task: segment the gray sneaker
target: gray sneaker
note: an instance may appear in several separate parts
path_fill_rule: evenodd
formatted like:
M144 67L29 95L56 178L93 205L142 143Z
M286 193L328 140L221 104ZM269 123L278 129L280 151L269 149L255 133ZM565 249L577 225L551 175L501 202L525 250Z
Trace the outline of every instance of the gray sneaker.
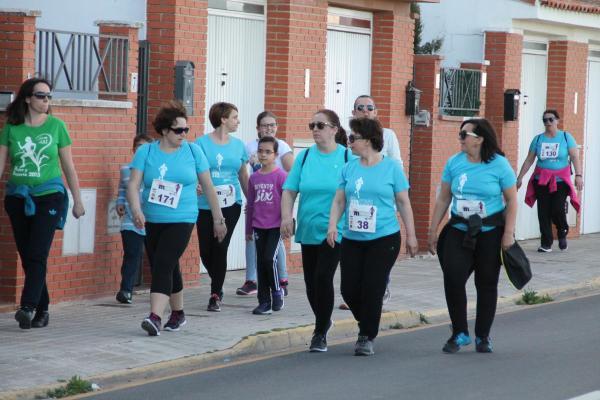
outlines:
M326 335L317 333L314 333L312 337L311 344L309 350L311 352L326 352L327 350L327 342Z
M373 345L373 341L369 340L367 336L359 335L357 341L355 345L355 356L369 356L374 355Z

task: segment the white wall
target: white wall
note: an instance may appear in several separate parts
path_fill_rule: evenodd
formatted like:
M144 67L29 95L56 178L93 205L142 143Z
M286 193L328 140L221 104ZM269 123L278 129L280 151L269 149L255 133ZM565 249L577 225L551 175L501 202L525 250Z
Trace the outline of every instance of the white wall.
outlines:
M0 9L25 9L41 11L41 15L37 20L37 27L41 28L89 33L98 33L98 27L93 23L97 20L114 20L130 22L143 22L145 26L140 29L139 39L143 41L146 37L146 0L0 0Z
M440 52L445 58L442 66L449 67L457 66L462 62L482 62L484 55L484 31L503 31L510 30L513 25L512 18L536 18L536 8L521 1L513 0L440 0L440 3L421 3L421 21L423 25L422 44L438 37L444 37L444 42Z

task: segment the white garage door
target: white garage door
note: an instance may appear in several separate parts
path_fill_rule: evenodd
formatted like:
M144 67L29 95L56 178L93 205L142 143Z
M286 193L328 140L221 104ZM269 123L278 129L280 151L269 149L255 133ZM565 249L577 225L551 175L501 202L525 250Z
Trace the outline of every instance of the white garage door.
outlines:
M584 150L585 148L584 161L585 165L584 172L585 185L583 195L582 232L587 233L600 232L600 186L597 184L600 173L600 125L600 51L591 51L589 54L598 56L598 58L590 58L588 66L588 78L586 108L586 124Z

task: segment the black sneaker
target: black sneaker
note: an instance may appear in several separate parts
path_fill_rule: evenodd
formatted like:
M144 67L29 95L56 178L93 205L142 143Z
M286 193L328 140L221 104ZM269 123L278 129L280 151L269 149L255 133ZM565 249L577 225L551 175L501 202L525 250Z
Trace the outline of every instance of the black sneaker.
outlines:
M32 320L31 323L31 327L34 328L42 328L47 326L49 322L49 315L48 311L36 311L35 315Z
M217 294L212 293L207 307L207 311L214 312L220 312L221 310L220 306L221 304L221 297Z
M480 353L491 353L493 352L493 348L491 343L491 339L488 337L476 337L475 343L476 347L476 351Z
M236 294L242 296L253 295L257 293L257 285L255 281L247 280L241 287L236 289Z
M172 311L169 318L168 322L164 325L163 329L166 331L179 331L181 327L185 325L187 322L185 315L183 311L179 312Z
M459 351L461 347L471 344L471 339L466 333L461 332L456 335L452 335L444 345L442 350L443 352L453 354Z
M22 329L30 329L32 325L33 314L33 310L32 310L28 308L21 308L16 311L15 316L15 320L19 322L19 327Z
M124 290L120 290L116 295L116 300L121 303L124 304L132 304L132 293Z
M279 291L273 291L271 292L272 296L272 310L275 311L279 311L284 308L284 295L283 290L280 289Z
M285 298L286 297L288 296L288 288L289 282L287 279L283 279L281 280L280 281L280 287L283 292Z
M368 337L363 335L359 335L357 341L355 345L355 356L369 356L374 355L373 345L373 341L368 339Z
M559 238L558 241L559 245L559 249L562 251L564 251L568 249L568 245L567 238L565 237L563 238Z
M547 253L552 252L552 248L551 247L539 246L537 250L537 252L543 253Z
M311 352L326 352L327 350L327 342L326 335L317 333L313 333L309 350Z
M160 336L161 318L156 315L157 314L150 313L150 315L142 321L141 327L147 332L149 336Z
M255 315L268 315L272 314L272 310L271 303L265 302L264 303L260 303L257 307L253 309L252 313Z

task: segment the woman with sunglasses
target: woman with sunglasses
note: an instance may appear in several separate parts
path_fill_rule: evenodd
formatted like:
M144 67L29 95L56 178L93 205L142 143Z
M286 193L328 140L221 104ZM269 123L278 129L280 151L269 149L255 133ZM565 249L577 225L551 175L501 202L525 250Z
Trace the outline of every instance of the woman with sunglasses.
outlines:
M187 322L183 310L183 282L179 264L179 260L187 246L198 215L196 188L200 181L212 214L205 217L221 222L223 217L209 173L209 165L203 152L197 145L187 142L186 135L189 131L185 107L179 101L172 101L159 110L153 122L154 129L160 136L159 140L139 147L131 164L131 172L127 192L127 199L130 205L135 226L140 229L146 227L146 247L152 271L151 293L150 297L151 309L150 315L144 319L141 326L151 336L160 335L162 314L169 303L171 310L170 318L163 328L169 331L177 331ZM212 233L219 240L223 240L227 232L226 225L217 222ZM142 194L144 202L140 203L140 186L143 180L144 186Z
M337 225L344 213L341 247L341 290L343 298L358 322L359 328L358 339L355 346L355 355L364 356L374 355L373 342L378 333L384 295L389 274L398 256L400 249L400 227L396 214L396 207L399 212L407 231L407 251L413 257L418 249L411 204L408 195L409 185L400 163L396 160L382 155L383 141L383 128L377 119L357 118L350 121L351 134L348 138L350 147L354 155L361 157L351 161L342 168L340 182L331 207L327 237L327 241L331 248L335 247L339 232Z
M74 166L71 149L72 142L64 122L50 114L51 84L45 79L33 78L25 81L21 86L14 101L6 109L7 122L0 134L0 177L10 156L11 167L5 193L4 206L10 220L17 247L25 274L25 279L20 302L20 306L15 315L21 329L40 328L47 326L49 322L48 306L49 296L46 282L47 260L56 229L62 229L66 221L68 206L68 198L62 179L61 166L71 192L74 203L72 214L76 219L86 214L81 199L78 177Z
M446 300L452 324L452 335L442 348L445 353L455 353L462 347L471 343L467 321L466 283L471 273L475 272L475 285L477 293L477 307L475 327L476 352L491 353L492 347L489 335L495 315L497 302L497 290L500 267L500 248L507 249L513 244L517 210L516 197L516 178L513 170L497 143L495 131L486 119L471 119L462 122L459 136L461 151L448 160L442 173L441 186L435 205L429 231L428 246L431 253L437 253L443 273ZM445 217L451 203L451 219L437 237L439 224Z
M201 259L211 279L211 291L207 311L220 312L220 308L223 297L223 288L227 267L227 253L232 234L241 214L242 192L246 197L248 181L248 173L246 164L248 160L244 144L241 140L231 135L239 127L238 110L235 105L223 102L213 104L209 111L209 119L214 131L200 137L195 141L202 149L208 160L212 182L215 187L223 216L220 220L213 220L210 216L209 204L203 192L198 198L199 210L197 229ZM223 240L217 240L212 233L215 224L225 224L227 228L227 234Z
M329 215L329 207L334 197L339 181L341 169L352 156L344 146L336 142L336 138L346 138L345 130L341 126L339 118L334 111L323 109L314 114L309 125L315 144L299 153L283 187L281 232L284 239L294 235L293 205L298 193L300 197L297 216L298 224L295 234L295 241L301 244L302 262L307 296L312 310L315 316L315 327L310 346L310 352L327 352L326 336L332 325L331 319L334 303L334 289L333 280L340 256L340 234L335 238L333 246L326 244Z
M556 225L559 247L562 252L568 248L567 237L569 228L566 216L565 197L570 196L570 202L578 212L580 207L576 189L580 191L583 189L583 181L577 143L571 134L558 129L559 115L556 110L548 109L543 114L544 132L535 136L530 145L528 154L517 177L517 188L521 187L523 177L528 171L537 157L537 163L528 183L525 201L531 208L537 200L537 211L541 238L541 242L537 252L552 252L553 239L552 224ZM575 168L575 186L571 180L571 162Z
M257 130L258 138L250 141L246 143L246 151L249 160L249 164L252 169L252 174L261 168L261 164L258 160L258 144L260 139L267 136L276 137L278 126L275 115L269 111L263 111L257 115ZM237 295L245 296L257 293L257 279L256 254L255 241L252 239L246 241L245 257L246 259L246 276L245 283L235 291ZM275 162L276 166L286 172L290 171L294 160L293 153L289 145L284 141L276 138L277 142L278 152ZM278 248L277 257L277 270L281 287L285 295L287 295L288 277L286 266L286 261L285 246L281 240Z

